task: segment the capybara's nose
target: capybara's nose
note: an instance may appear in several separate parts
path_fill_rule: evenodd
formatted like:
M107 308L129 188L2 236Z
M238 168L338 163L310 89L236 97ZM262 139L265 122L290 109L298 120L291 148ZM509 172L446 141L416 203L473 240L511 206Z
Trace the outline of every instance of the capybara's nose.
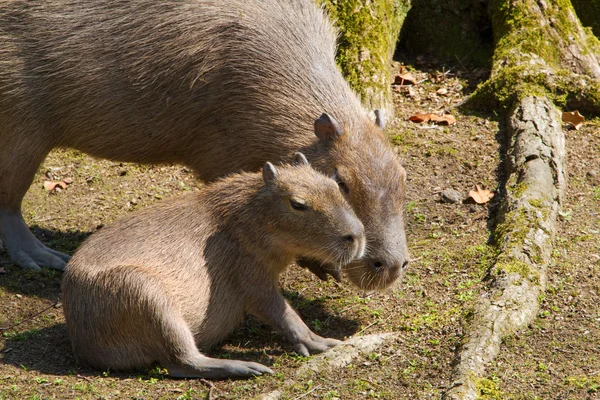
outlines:
M386 269L394 272L398 271L403 273L405 272L410 262L410 259L399 260L392 262L381 259L373 259L368 261L368 264L371 269L376 272L380 272Z
M350 234L343 237L343 240L351 244L357 239L356 235L352 234Z

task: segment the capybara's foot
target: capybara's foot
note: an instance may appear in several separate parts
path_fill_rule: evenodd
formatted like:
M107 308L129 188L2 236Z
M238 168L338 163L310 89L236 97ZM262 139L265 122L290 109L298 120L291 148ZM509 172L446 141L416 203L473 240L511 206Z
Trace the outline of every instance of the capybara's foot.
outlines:
M44 266L54 269L63 270L70 257L64 254L49 248L42 244L29 230L19 213L0 211L0 228L4 241L4 245L8 251L14 263L23 268L33 270L39 270Z
M199 378L212 379L247 378L255 376L259 376L265 374L274 374L271 369L259 363L234 360L226 360L203 357L195 362L185 365L175 365L168 367L169 376L177 378Z
M296 352L303 356L307 357L311 355L311 354L320 353L330 348L338 345L343 342L339 340L330 338L324 338L310 331L310 337L306 338L299 342L294 344L294 348Z
M320 262L312 259L303 257L297 260L297 264L302 267L306 268L314 274L320 279L327 282L330 274L336 281L341 282L341 268L337 266Z

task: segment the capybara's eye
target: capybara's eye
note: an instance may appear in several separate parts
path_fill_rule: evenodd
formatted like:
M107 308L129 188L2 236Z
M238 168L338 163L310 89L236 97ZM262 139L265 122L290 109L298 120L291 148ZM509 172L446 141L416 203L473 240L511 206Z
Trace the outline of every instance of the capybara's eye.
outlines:
M340 189L343 193L348 194L350 190L343 180L339 177L337 170L336 170L334 178Z
M290 204L293 209L300 211L305 211L309 208L308 207L304 202L292 199L290 199Z

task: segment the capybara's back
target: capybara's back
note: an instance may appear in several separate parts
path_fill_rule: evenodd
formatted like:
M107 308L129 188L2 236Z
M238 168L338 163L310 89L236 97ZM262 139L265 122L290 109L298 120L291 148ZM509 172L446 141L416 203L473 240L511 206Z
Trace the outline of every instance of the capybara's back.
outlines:
M57 145L70 146L101 157L146 162L170 161L190 163L207 181L233 171L259 168L266 159L281 159L284 147L286 155L312 142L312 121L325 109L349 108L361 118L361 108L353 94L345 88L346 84L332 62L335 49L335 36L322 11L309 0L280 1L266 0L252 2L241 0L130 1L118 2L103 0L88 2L53 0L38 2L9 1L0 6L0 125L17 118L34 142L53 147ZM11 133L0 128L0 139ZM225 155L229 161L226 165L219 164ZM228 132L244 132L234 138ZM290 130L303 133L299 135L288 134Z

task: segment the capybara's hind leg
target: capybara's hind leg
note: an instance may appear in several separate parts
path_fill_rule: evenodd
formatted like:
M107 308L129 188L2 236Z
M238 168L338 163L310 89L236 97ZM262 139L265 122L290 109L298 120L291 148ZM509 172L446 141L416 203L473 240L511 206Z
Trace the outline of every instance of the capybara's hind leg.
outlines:
M196 358L189 361L184 364L175 364L166 366L170 376L177 378L197 378L214 379L245 378L267 374L271 374L274 372L269 368L259 363L234 360L229 360L210 358L199 354Z
M30 231L23 219L21 211L21 204L23 197L33 180L36 171L51 147L43 144L31 135L14 131L7 131L11 128L7 124L0 127L0 190L0 236L14 263L26 269L38 270L43 266L61 270L65 267L68 256L44 246Z
M207 357L201 354L197 348L192 334L186 325L181 321L177 321L176 318L168 318L169 322L163 326L166 328L165 335L171 349L170 361L162 362L163 366L167 368L169 376L179 378L201 378L212 379L245 378L266 374L272 374L273 372L270 368L258 363L235 360L218 359Z

